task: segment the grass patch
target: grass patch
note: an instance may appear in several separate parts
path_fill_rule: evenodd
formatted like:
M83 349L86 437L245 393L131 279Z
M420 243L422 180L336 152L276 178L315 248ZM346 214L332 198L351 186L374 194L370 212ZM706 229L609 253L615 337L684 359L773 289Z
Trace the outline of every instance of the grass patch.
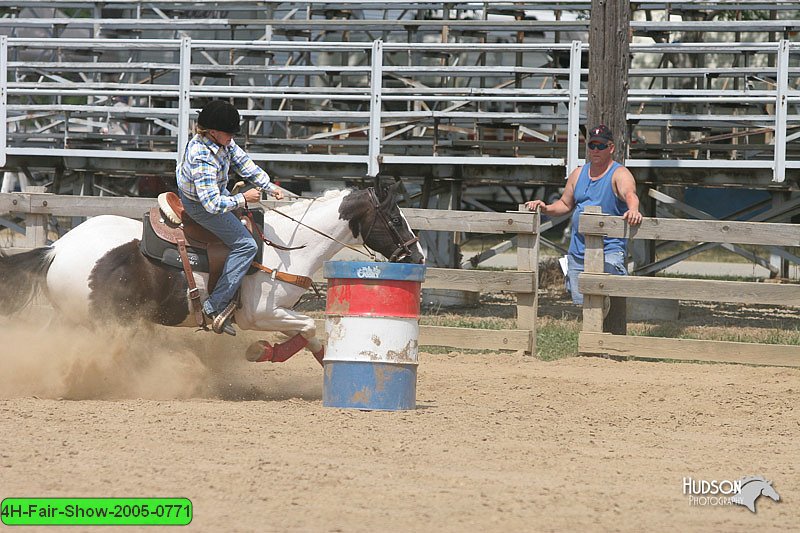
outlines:
M496 354L498 351L488 350L466 349L432 345L420 345L420 351L431 354L440 355L446 355L452 353L466 354L471 355L481 355Z
M800 328L796 327L792 328L716 327L692 326L680 326L672 324L657 325L643 324L629 324L628 334L634 336L657 337L735 342L769 344L800 345Z
M578 338L580 330L580 321L564 319L560 320L541 317L537 325L537 357L545 361L551 361L576 356L578 352ZM420 324L427 325L497 330L502 329L516 329L516 323L514 319L465 317L456 315L439 315L432 317L421 317ZM421 347L425 352L435 354L445 354L455 351L471 354L484 354L495 353L501 350L474 350L426 345Z
M710 249L691 256L687 261L695 261L750 264L752 261L740 255L719 246ZM684 251L694 247L700 243L690 242L674 242L674 243L658 251L655 259L660 260L670 256L676 253ZM742 248L759 256L767 258L771 255L768 247L755 245L738 245ZM800 248L796 247L787 247L786 250L790 253L796 255L800 252Z
M537 328L537 356L544 361L549 361L576 356L578 352L578 339L580 328L580 322L573 320L556 320L540 319Z
M494 330L509 329L516 329L516 319L497 317L472 317L461 315L449 314L427 315L420 316L420 325L469 328Z

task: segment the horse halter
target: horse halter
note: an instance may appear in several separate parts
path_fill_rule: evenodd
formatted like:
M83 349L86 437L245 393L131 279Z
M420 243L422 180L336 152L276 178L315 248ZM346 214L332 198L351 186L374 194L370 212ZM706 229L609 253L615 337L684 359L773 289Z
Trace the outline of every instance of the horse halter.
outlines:
M385 212L381 210L379 201L374 187L368 187L367 190L370 200L374 207L376 215L371 224L369 229L363 237L364 244L366 247L366 242L374 227L377 220L381 220L384 226L394 241L396 248L389 258L389 262L399 262L413 254L409 247L419 241L419 237L416 236L409 240L404 242L402 237L399 232L390 221Z

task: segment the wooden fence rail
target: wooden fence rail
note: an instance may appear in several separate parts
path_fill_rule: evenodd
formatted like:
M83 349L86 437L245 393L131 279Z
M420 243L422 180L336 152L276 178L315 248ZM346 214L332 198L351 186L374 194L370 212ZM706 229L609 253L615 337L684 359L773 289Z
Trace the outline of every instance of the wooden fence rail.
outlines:
M491 213L403 208L402 212L414 230L450 231L499 234L517 234L518 248L518 271L487 271L440 268L428 268L423 288L514 292L517 296L517 329L494 330L437 326L420 326L420 344L466 349L519 350L535 354L538 277L539 222L538 214L524 212ZM47 216L93 216L111 214L138 219L150 208L157 205L156 199L56 195L40 192L0 193L0 216L7 212L26 216L26 240L23 249L46 245ZM273 201L264 201L265 206L278 205Z
M579 286L585 297L583 327L579 339L579 352L588 354L629 355L643 358L745 363L767 365L800 366L800 346L618 335L603 332L603 300L606 296L633 297L789 306L800 306L800 285L626 276L615 276L604 273L603 237L623 237L631 239L645 239L787 246L800 246L800 225L788 224L675 219L645 218L639 227L630 227L622 218L601 214L598 208L588 208L580 219L580 230L586 238L585 272L579 276Z

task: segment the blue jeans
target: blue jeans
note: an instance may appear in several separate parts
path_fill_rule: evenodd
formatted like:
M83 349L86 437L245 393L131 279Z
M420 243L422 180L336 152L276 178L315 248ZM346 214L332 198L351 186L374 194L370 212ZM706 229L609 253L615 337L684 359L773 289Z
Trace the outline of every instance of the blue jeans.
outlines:
M185 209L191 218L220 238L230 251L225 263L223 271L213 291L209 297L209 302L216 313L224 310L234 296L257 253L257 245L253 237L236 216L231 212L219 214L212 214L206 211L202 204L179 194Z
M571 292L573 303L579 305L583 305L583 294L578 291L578 275L584 271L584 265L582 261L569 254L568 259L568 270L566 280L566 289ZM604 269L605 273L617 275L627 275L627 271L625 263L625 253L620 251L605 252L604 263Z

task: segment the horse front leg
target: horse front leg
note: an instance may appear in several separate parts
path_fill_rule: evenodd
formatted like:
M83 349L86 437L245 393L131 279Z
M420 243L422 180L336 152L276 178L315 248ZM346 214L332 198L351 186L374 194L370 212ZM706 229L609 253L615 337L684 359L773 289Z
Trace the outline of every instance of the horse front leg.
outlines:
M273 345L266 340L258 341L250 345L246 352L246 358L253 362L284 362L304 348L308 348L321 366L324 355L324 347L316 335L316 326L313 319L295 311L278 307L270 317L258 320L257 329L271 331L280 331L289 339Z

